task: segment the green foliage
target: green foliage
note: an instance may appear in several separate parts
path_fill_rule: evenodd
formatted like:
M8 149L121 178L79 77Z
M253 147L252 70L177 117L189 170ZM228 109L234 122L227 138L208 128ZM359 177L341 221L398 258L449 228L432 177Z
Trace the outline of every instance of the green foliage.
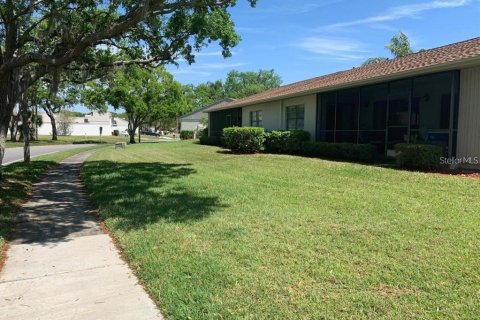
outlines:
M191 130L182 130L180 133L180 139L184 140L193 139L194 137L194 132Z
M214 136L202 135L200 138L200 144L204 145L217 146L223 146L224 144L224 142L221 137Z
M113 129L112 135L115 136L119 136L119 130L115 129L114 131Z
M199 122L199 124L201 124L203 126L208 126L209 121L208 118L209 117L202 117Z
M263 70L261 69L257 72L242 72L233 70L228 73L225 83L220 80L200 84L193 88L193 100L195 105L194 109L202 108L220 100L227 98L232 98L237 99L241 98L265 91L266 90L279 87L282 83L281 78L274 70Z
M402 32L392 37L390 44L385 47L386 49L390 51L392 55L396 58L405 56L414 52L410 46L410 42L406 34ZM387 61L389 59L385 57L374 57L366 60L361 66L365 66L381 62Z
M402 32L401 32L393 37L392 38L390 44L385 47L387 49L396 57L402 57L407 55L413 53L413 50L411 48L409 39L408 39L407 35Z
M367 163L373 162L375 157L375 146L368 144L339 143L315 142L311 142L310 141L302 143L300 154L327 159L347 161Z
M232 127L228 128L223 128L223 135L225 142L225 147L235 152L244 153L255 153L261 151L265 138L265 132L263 128L255 127Z
M73 129L72 130L73 121L74 123L74 118L72 114L65 110L63 110L59 112L57 119L57 126L58 134L61 135L65 136L70 135Z
M431 170L438 169L440 165L440 159L442 155L442 151L439 146L423 144L409 144L404 143L395 145L395 151L398 153L397 158L401 166L409 168L425 170Z
M198 132L199 139L200 138L206 136L208 136L208 127L207 127L203 129Z
M268 152L291 153L295 153L299 151L301 147L302 142L309 141L310 137L310 133L306 131L300 130L293 130L291 131L273 131L269 133L266 133L265 146L265 150Z
M223 84L221 80L216 80L218 81L204 83L197 85L193 90L194 99L193 100L195 105L193 109L197 109L205 107L215 102L223 99L226 97L225 94Z
M88 83L83 95L83 100L90 108L105 111L109 105L125 111L129 122L133 129L131 137L131 143L134 138L134 133L137 128L146 124L160 122L166 119L171 119L184 112L188 107L183 95L183 86L172 78L174 77L163 68L147 69L136 66L129 66L124 69L117 71L114 76L103 81L93 81Z
M224 86L225 96L236 99L242 98L248 96L265 91L270 89L279 87L282 83L281 78L273 69L269 70L263 70L261 69L257 72L241 72L233 70L228 73Z
M366 66L378 63L383 62L388 60L388 58L384 57L372 57L374 58L369 58L364 62L363 62L361 66Z
M184 58L189 64L195 61L195 53L213 42L219 45L225 58L231 56L230 49L239 43L240 38L236 32L228 9L237 4L237 0L189 2L176 0L170 1L108 1L73 0L57 1L0 1L0 11L4 18L0 20L0 28L7 31L7 36L0 39L2 62L6 66L0 70L0 78L13 68L32 67L31 71L37 71L48 65L52 77L57 77L63 66L70 65L69 70L77 73L77 80L81 81L88 77L90 72L107 67L112 67L124 61L143 63L173 62L179 58ZM10 33L11 27L15 27L16 32ZM256 1L248 1L252 7Z

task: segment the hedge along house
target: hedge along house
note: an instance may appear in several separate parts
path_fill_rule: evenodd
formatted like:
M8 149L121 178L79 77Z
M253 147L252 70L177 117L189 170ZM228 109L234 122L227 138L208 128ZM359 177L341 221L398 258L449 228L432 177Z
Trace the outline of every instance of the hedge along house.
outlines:
M269 131L300 129L310 132L312 140L336 143L343 142L374 144L380 156L393 154L394 145L400 143L425 143L440 145L446 157L480 157L480 37L465 41L412 54L404 57L319 77L291 84L234 101L222 106L214 106L205 110L209 115L209 135L220 136L223 128L231 126L260 126Z

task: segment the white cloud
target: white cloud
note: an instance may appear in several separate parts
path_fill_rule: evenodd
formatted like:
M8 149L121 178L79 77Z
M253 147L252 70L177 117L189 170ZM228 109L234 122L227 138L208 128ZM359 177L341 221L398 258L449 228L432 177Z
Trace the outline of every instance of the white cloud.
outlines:
M308 37L295 44L295 46L299 47L323 57L336 60L352 60L363 59L366 52L362 43L351 39L343 38L312 37Z
M373 24L396 20L404 18L415 18L424 12L437 9L444 9L461 7L469 4L471 0L437 0L435 1L405 5L397 6L390 8L386 13L361 19L331 24L321 28L321 30L333 30L348 27L367 24Z

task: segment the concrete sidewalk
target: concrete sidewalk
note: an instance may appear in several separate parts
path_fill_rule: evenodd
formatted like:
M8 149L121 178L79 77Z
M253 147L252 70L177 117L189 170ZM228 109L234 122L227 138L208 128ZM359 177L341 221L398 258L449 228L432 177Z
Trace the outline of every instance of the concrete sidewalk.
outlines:
M0 276L0 319L162 319L160 313L129 268L121 258L109 236L103 232L98 221L92 213L88 198L83 189L79 179L79 170L81 163L94 151L89 151L70 158L66 160L48 174L42 182L36 184L30 201L26 203L17 217L16 229L7 254L7 259Z

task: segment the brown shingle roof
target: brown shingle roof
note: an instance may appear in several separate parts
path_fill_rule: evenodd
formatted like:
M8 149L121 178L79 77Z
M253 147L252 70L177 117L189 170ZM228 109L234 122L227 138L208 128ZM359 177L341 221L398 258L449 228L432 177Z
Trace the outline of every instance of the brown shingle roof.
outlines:
M264 102L277 100L298 95L305 94L317 91L325 91L330 88L334 88L340 86L354 85L358 82L391 76L431 68L438 66L447 65L474 59L480 61L480 37L416 53L407 56L369 65L318 77L294 83L240 99L234 101L222 106L216 106L206 109L205 112L244 106Z

